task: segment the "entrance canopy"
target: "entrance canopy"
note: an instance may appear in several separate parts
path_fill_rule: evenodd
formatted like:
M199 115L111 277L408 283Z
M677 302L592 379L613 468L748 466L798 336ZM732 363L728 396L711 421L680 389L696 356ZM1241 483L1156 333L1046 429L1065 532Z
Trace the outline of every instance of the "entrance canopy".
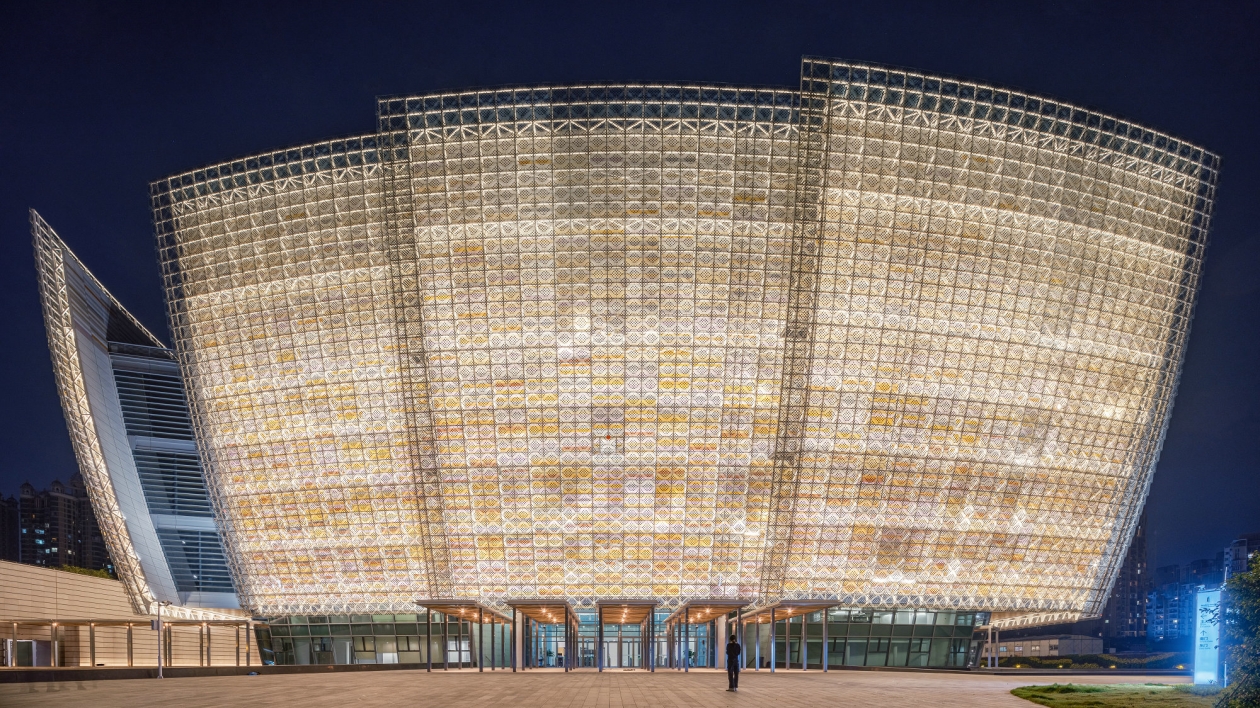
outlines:
M436 611L448 616L457 617L464 620L473 621L509 624L510 618L496 609L483 605L475 600L463 599L417 599L414 603L432 611Z
M527 599L523 600L509 600L506 604L529 619L540 624L565 624L567 619L570 624L578 622L576 611L567 601L560 599Z
M597 601L597 608L600 625L607 624L640 624L651 616L658 602L650 599L612 599Z
M834 600L782 600L775 603L757 608L744 615L744 621L758 623L770 621L772 614L775 620L779 620L819 611L835 606L840 603Z
M748 601L730 598L691 599L681 606L666 619L666 624L680 623L703 624L712 620L743 608L750 604Z

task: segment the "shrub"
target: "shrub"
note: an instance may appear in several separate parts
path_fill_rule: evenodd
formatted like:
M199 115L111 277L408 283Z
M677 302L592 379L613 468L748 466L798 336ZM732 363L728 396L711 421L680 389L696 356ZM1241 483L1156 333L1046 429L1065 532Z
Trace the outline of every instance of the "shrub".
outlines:
M1260 705L1260 562L1248 572L1232 576L1226 586L1223 637L1228 670L1228 686L1222 693L1216 704L1217 708L1253 708Z
M95 570L74 566L60 566L59 570L66 572L108 579L118 579L108 571L103 569Z

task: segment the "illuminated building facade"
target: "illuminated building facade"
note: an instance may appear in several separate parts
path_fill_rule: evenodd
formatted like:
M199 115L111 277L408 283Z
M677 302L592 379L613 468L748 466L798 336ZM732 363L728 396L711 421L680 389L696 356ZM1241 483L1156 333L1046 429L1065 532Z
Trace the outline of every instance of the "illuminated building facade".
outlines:
M43 312L58 392L86 492L114 567L137 613L157 613L157 603L169 603L165 616L183 619L223 619L241 614L202 474L179 369L173 352L123 308L34 210L30 215Z
M652 85L536 88L380 99L378 132L220 164L156 182L152 194L171 323L210 489L243 605L265 614L412 613L417 598L470 598L497 607L517 598L563 598L582 608L604 598L654 598L670 609L692 598L739 597L755 604L825 599L839 606L1095 615L1105 601L1139 515L1165 430L1195 300L1218 164L1212 153L1124 121L1019 92L885 68L806 59L799 91Z

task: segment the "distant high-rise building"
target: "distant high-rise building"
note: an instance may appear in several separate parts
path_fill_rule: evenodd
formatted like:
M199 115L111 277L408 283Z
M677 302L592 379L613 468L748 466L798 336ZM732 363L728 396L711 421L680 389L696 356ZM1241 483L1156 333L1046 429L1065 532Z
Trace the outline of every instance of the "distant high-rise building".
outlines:
M1148 643L1157 643L1174 640L1190 636L1193 630L1194 594L1184 585L1178 581L1162 583L1154 587L1148 592L1147 607L1147 631Z
M104 544L100 529L81 477L75 474L68 485L55 479L47 490L37 491L33 485L25 483L21 486L17 506L19 531L18 560L25 563L50 567L76 566L96 570L113 570L112 563Z
M18 501L16 497L0 497L0 560L19 562L20 536Z
M1223 569L1225 553L1221 552L1211 559L1198 559L1182 567L1181 580L1182 584L1211 586L1221 584L1224 579Z
M1135 534L1102 613L1103 625L1103 636L1109 648L1122 647L1137 641L1144 641L1147 633L1147 594L1150 577L1147 567L1146 518L1144 513L1139 521Z
M1248 572L1253 563L1260 562L1260 531L1243 535L1234 540L1224 551L1224 569L1226 577L1241 573Z
M1211 559L1199 559L1184 565L1171 565L1158 567L1152 575L1152 584L1147 594L1147 635L1149 644L1176 640L1193 635L1196 591L1204 587L1219 586L1223 580L1223 563L1225 554L1221 553Z

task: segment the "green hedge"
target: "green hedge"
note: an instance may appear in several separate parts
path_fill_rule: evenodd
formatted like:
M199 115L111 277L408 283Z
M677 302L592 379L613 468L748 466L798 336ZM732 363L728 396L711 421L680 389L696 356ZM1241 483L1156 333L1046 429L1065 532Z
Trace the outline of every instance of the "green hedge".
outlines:
M66 572L108 579L117 579L113 574L103 569L95 570L74 566L62 566L56 569Z

